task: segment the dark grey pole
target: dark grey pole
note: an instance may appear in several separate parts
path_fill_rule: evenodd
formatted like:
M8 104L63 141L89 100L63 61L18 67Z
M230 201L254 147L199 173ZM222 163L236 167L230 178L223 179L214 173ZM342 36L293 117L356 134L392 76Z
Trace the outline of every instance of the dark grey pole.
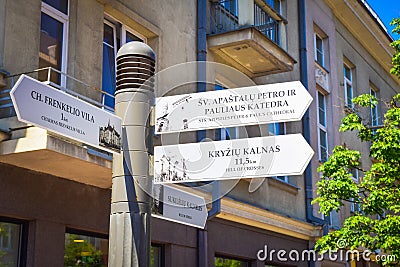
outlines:
M150 229L151 207L151 191L152 183L149 173L149 146L150 134L149 123L151 107L154 103L154 86L153 79L155 68L155 54L149 46L140 42L130 42L121 47L117 54L115 105L115 115L122 117L122 151L120 155L114 154L113 161L112 192L109 240L109 267L116 267L148 267L150 263Z

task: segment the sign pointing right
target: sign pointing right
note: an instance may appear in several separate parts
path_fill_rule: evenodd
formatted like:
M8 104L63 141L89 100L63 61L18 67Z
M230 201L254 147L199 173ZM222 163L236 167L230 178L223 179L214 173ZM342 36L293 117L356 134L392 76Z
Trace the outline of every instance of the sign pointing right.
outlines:
M163 146L157 146L154 150L154 183L157 184L232 179L265 177L274 176L301 175L311 159L314 153L312 149L301 134L291 134L289 135L284 135L220 141L195 143Z
M230 127L279 122L283 122L300 120L306 111L312 101L312 97L305 88L300 81L261 85L225 90L211 91L207 92L170 96L157 98L156 103L156 134L197 130L204 129Z

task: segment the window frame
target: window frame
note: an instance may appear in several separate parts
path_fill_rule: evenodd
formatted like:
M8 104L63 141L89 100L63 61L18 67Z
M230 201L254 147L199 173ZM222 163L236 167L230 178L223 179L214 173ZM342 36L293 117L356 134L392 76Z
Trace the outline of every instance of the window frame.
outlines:
M126 32L128 32L136 36L140 39L145 43L147 44L147 39L144 35L139 33L128 26L117 21L117 22L121 24L121 40L124 40L121 42L121 46L125 44L126 44Z
M279 122L277 123L272 123L268 124L268 132L269 136L285 135L286 133L286 123L284 122ZM273 176L272 178L276 179L283 182L290 184L289 181L289 176ZM271 130L271 125L273 128L273 133Z
M219 4L227 11L231 14L236 17L238 17L239 13L239 5L238 0L219 0ZM227 4L228 2L229 4L229 5ZM233 5L233 6L230 5L234 4Z
M286 126L285 122L280 122L276 123L272 123L268 124L268 132L270 136L283 135L287 134L286 133ZM273 127L273 131L269 131L271 130L271 126Z
M103 22L103 46L102 65L104 62L104 44L113 49L114 55L114 67L116 67L116 59L118 50L122 45L126 44L126 37L128 32L134 35L140 39L145 43L147 43L147 39L144 35L137 32L127 25L124 24L118 20L111 16L107 14L105 14ZM113 48L108 44L104 42L104 25L111 27L113 31ZM102 92L101 99L102 108L109 110L114 111L116 105L110 106L106 105L105 101L107 94L112 94L104 89L105 88L102 82L102 86L101 88ZM102 71L102 81L103 81L103 70Z
M117 52L117 30L116 25L106 19L104 20L104 24L106 24L112 28L113 30L113 45L112 47L108 44L106 44L106 45L110 47L113 48L114 54L114 58L116 58ZM105 45L104 39L103 39L103 45ZM104 38L104 34L103 32L103 37Z
M351 100L354 98L354 86L353 82L354 78L354 68L349 65L350 64L344 63L343 65L344 89L344 101L345 107L352 108L355 106ZM350 78L347 78L345 72L346 68L349 70ZM350 93L351 91L351 95L349 99L348 92L348 86L352 87L351 88Z
M232 257L223 255L216 253L214 256L214 265L215 267L215 262L217 258L223 259L226 260L231 260L238 261L245 264L249 267L253 264L252 263L251 260L246 259L242 259L238 257Z
M326 95L321 92L322 91L316 90L316 95L317 115L317 124L318 144L318 158L320 162L325 162L328 158L329 144L328 139L327 122ZM326 140L326 148L325 146L326 152L326 159L324 160L322 156L321 134L321 131L324 132ZM320 111L321 111L320 102L320 96L324 97L323 98L324 110L323 108L324 116L324 124L326 125L321 124Z
M376 126L380 125L379 114L379 101L378 104L373 107L370 108L371 124L371 126ZM376 98L377 99L379 98L378 93L379 95L379 90L374 87L375 86L370 85L370 94Z
M27 252L28 244L29 226L29 222L23 220L0 216L0 222L8 223L12 224L16 224L20 226L19 236L18 257L18 266L25 266L27 262Z
M43 13L62 23L63 27L63 36L61 54L61 68L59 71L61 72L60 79L60 84L61 88L65 88L66 86L66 77L68 62L67 64L68 54L68 43L69 21L69 9L70 1L68 1L67 6L67 14L64 13L60 11L46 3L42 1L41 4L41 13Z
M213 141L219 141L228 140L239 139L239 127L229 127L225 128L219 128L215 129L214 139L216 139ZM217 80L214 86L214 90L216 91L229 89L229 87L218 81ZM216 136L218 132L219 130L219 140ZM217 87L220 87L218 90Z
M336 229L340 227L340 222L339 212L334 210L332 210L329 214L329 225L332 229ZM336 224L337 221L339 224Z
M267 0L265 1L264 2L277 13L281 15L282 11L282 0L272 0L274 3L271 5L270 1ZM278 4L278 5L276 8L276 4Z
M316 63L318 63L321 67L325 67L325 38L322 38L318 33L314 32L314 59ZM318 49L317 43L317 39L321 40L321 49ZM321 54L322 60L322 62L319 62L318 57L318 52L322 53Z
M350 202L350 212L352 213L361 212L361 208L359 203ZM356 183L358 184L360 180L359 179L359 170L357 169L353 169L351 170L352 176L352 180ZM354 198L350 198L351 201L354 201Z
M107 240L108 244L107 248L107 252L108 252L109 240L109 236L110 235L101 233L88 231L75 228L66 227L64 234L64 257L65 255L65 247L67 244L66 240L67 236L67 234L72 235L84 236L86 238L90 239L95 238L100 239ZM107 254L107 263L109 263L109 254ZM94 246L90 241L91 240L86 240L86 242L88 242Z
M160 250L159 249L160 254L157 256L159 256L158 261L160 263L159 267L164 267L165 265L165 245L158 243L153 243L152 241L151 246L151 247L155 248L159 248Z

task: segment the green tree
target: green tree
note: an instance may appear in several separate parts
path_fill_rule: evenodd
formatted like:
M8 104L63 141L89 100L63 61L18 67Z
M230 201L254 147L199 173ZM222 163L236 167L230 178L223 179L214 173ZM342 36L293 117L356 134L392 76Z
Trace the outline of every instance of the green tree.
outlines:
M400 263L400 103L400 94L396 94L387 104L388 109L384 116L383 126L378 129L372 129L360 114L363 108L369 109L378 104L378 100L370 95L362 95L353 99L356 107L342 121L339 131L356 131L360 141L370 143L370 155L362 155L359 151L349 149L346 145L336 146L328 160L317 169L322 173L322 178L317 184L317 197L312 203L319 203L321 213L328 216L331 211L337 211L347 202L352 202L359 207L358 211L343 222L343 227L338 230L331 232L317 241L316 248L321 251L340 249L346 244L345 248L352 250L368 250L374 254L394 255L395 259L387 257L379 258L383 265L395 265ZM394 49L392 74L400 77L400 39L391 44ZM360 164L362 156L368 156L372 162L371 166L363 169ZM362 174L357 184L352 178L352 172L355 168ZM392 21L395 26L394 32L400 34L400 18Z
M391 43L391 45L394 49L395 51L393 56L392 61L393 68L391 69L391 73L399 77L400 79L400 39L398 39ZM394 26L393 33L400 34L400 18L395 18L397 19L393 19L390 24Z

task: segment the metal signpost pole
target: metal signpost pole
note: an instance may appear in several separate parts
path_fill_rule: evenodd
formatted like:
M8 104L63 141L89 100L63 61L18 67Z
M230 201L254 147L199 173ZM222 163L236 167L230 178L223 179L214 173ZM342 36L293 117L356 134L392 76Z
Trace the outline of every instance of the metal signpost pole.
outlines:
M155 69L155 54L149 46L140 42L130 42L121 47L117 54L115 106L115 113L122 118L122 153L113 157L112 193L109 240L109 266L116 267L129 267L133 266L146 267L150 265L150 224L152 199L150 195L152 183L149 174L149 129L150 109L154 102L154 85L152 79Z

